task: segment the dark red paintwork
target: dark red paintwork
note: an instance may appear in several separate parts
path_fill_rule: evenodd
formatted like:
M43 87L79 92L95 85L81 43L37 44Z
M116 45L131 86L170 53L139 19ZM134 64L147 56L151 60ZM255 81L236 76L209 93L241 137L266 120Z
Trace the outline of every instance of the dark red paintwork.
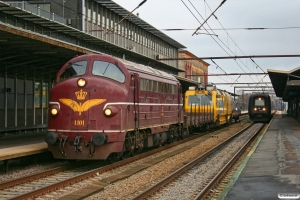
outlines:
M57 84L51 89L50 98L48 124L48 131L58 135L57 140L54 144L48 144L49 149L55 158L66 159L81 159L85 160L94 159L105 159L112 153L127 150L124 146L126 134L130 133L140 135L141 140L148 146L154 138L152 136L161 132L166 132L169 138L170 129L179 130L183 123L182 104L182 100L179 82L173 77L157 70L149 69L145 66L109 56L105 55L94 54L81 56L74 58L64 65L57 74ZM91 74L94 60L106 61L114 64L118 66L125 76L125 83L120 83L111 79ZM140 79L143 78L153 80L174 85L176 85L176 94L170 94L146 91L140 91ZM68 65L82 60L88 60L86 74L78 76L59 82L59 77ZM62 99L67 99L75 101L80 105L82 105L89 100L101 99L106 101L91 107L86 111L79 112L72 109L73 104L67 105L62 103ZM93 136L97 133L104 134L106 139L104 144L99 146L93 145L91 141ZM104 106L111 107L114 117L105 117L104 112ZM53 106L59 107L59 112L57 116L51 115L50 111ZM84 78L87 84L83 87L79 87L76 81L80 78ZM87 93L84 99L77 99L76 92L80 92L80 90ZM139 130L139 134L134 130ZM134 148L139 148L136 144Z

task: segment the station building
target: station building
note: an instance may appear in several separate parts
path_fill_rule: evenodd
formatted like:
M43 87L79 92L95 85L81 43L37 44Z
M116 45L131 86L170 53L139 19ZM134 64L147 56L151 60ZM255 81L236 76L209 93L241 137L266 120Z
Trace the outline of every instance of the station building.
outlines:
M207 84L208 82L208 75L207 77L208 72L208 68L209 64L205 62L201 59L194 59L190 60L179 60L179 69L181 69L185 72L179 72L178 75L182 77L184 77L188 79L193 80L199 83L203 83ZM178 57L181 58L197 58L197 56L186 50L180 50L179 53Z

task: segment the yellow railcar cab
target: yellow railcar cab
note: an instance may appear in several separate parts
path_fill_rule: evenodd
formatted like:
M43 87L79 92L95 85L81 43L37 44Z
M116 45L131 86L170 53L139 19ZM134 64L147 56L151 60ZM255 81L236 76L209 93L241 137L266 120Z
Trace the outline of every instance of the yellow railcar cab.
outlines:
M224 91L217 89L215 85L201 85L198 88L194 87L190 87L186 92L184 98L184 112L188 114L189 113L208 113L213 115L213 123L216 123L216 125L221 125L230 122L232 115L232 98L230 94Z

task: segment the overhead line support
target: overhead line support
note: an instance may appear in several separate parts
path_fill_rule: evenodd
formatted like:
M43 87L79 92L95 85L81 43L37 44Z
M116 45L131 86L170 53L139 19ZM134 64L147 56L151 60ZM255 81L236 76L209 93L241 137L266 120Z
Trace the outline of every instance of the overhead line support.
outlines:
M157 60L196 60L203 59L201 60L214 59L231 59L248 58L266 58L283 57L300 57L300 54L292 54L290 55L258 55L242 56L232 56L216 57L203 57L187 58L157 58Z

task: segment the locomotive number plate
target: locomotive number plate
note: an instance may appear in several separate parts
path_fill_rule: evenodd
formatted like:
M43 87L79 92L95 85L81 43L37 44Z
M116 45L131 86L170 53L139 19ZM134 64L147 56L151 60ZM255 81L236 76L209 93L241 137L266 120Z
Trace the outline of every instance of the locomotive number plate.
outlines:
M77 126L84 126L85 123L84 120L74 120L74 125Z

